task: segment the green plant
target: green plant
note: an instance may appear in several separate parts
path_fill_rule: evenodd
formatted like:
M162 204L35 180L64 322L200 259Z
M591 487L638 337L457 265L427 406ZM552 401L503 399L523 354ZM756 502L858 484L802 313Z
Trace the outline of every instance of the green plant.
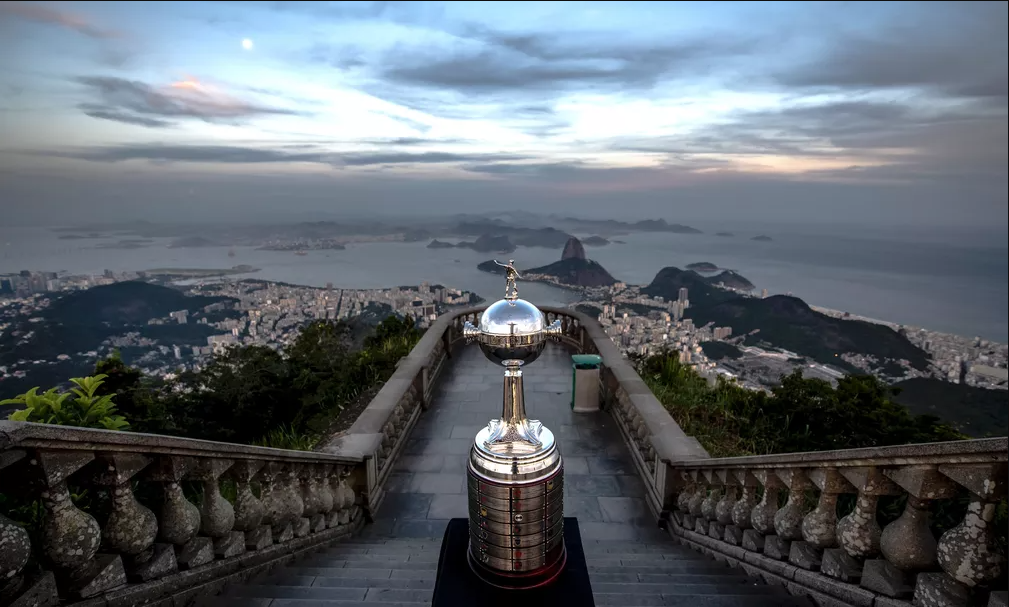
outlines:
M309 451L313 449L318 440L316 436L306 433L299 432L292 425L284 425L269 432L262 438L254 443L258 445L276 448Z
M77 386L66 392L61 392L54 387L39 395L37 386L13 399L3 400L0 404L22 405L26 408L15 411L8 416L10 420L114 430L125 430L129 428L129 424L123 416L115 414L117 410L111 394L99 396L96 393L107 376L100 374L94 376L70 379Z

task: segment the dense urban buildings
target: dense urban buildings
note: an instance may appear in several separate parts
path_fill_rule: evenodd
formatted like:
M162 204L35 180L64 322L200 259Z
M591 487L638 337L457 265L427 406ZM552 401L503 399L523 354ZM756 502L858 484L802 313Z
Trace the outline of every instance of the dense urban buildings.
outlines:
M231 314L212 322L214 309L203 310L199 321L192 320L197 310L174 310L165 317L149 319L149 325L198 322L216 329L202 344L185 345L149 338L134 332L114 336L90 351L59 353L58 362L80 357L95 360L121 348L146 351L132 362L149 374L166 375L186 369L197 369L216 353L231 345L262 345L279 348L293 340L302 325L317 319L344 320L368 314L380 317L393 313L414 318L422 328L452 306L468 305L478 300L469 292L437 285L359 290L309 287L262 281L219 278L176 280L188 294L222 296L238 300ZM734 335L731 326L697 326L685 314L690 307L689 289L680 288L674 301L642 294L640 287L619 282L610 287L581 288L584 300L574 306L598 319L615 344L627 355L648 355L671 350L712 383L720 376L752 389L769 389L783 375L800 368L804 376L835 382L846 373L844 369L810 360L781 348L745 345L745 335ZM968 338L854 316L834 310L816 308L818 312L837 317L889 325L932 356L931 366L927 373L905 365L893 380L930 376L978 387L1006 388L1008 346L977 338ZM107 270L100 276L24 271L17 274L0 276L0 334L13 324L17 315L41 322L38 312L48 306L50 293L84 289L123 281L150 278L142 272L115 273ZM13 365L0 366L0 377L24 377L32 367L56 361L21 360ZM844 354L838 358L851 367L872 373L878 361L862 355ZM749 291L737 291L740 295L753 296ZM765 288L759 297L768 297Z

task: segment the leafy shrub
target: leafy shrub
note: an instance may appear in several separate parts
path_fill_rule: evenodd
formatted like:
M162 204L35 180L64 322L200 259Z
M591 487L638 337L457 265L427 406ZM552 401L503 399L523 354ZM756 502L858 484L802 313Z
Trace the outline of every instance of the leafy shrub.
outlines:
M106 376L100 374L94 376L70 379L77 386L66 392L61 392L54 387L39 395L37 387L17 397L0 402L5 405L22 405L26 408L12 412L9 416L9 420L113 430L125 430L129 428L129 424L123 416L116 414L117 410L112 394L96 395Z

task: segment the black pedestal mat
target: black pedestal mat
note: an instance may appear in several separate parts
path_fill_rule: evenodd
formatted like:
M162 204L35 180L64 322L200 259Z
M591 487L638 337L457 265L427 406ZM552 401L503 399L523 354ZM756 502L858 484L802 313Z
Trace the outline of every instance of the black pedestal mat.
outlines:
M564 518L564 536L567 554L567 561L564 569L553 582L546 586L527 590L507 590L488 585L478 578L471 570L467 554L469 537L468 518L456 518L449 521L442 544L431 607L594 607L594 601L577 519Z

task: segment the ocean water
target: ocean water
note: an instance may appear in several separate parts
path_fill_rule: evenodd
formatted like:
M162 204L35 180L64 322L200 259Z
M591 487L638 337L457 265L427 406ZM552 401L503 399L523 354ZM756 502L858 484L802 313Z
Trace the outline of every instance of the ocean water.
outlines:
M702 234L639 233L617 237L625 243L587 249L589 257L599 262L616 278L632 284L647 284L661 268L704 261L735 270L772 294L790 292L810 303L868 317L1005 342L1009 333L1009 257L1004 237L967 244L895 237L884 232L857 236L787 233L772 234L773 242L756 242L742 235L731 238ZM226 268L244 263L262 269L252 277L315 286L330 284L340 288L377 288L431 282L471 290L490 300L503 295L502 279L475 269L491 255L463 249L426 249L426 243L366 243L349 245L344 251L308 251L306 256L236 247L234 257L228 257L228 247L181 249L167 248L168 239L155 239L151 246L129 250L100 248L96 245L134 237L118 236L103 240L60 240L55 232L42 228L0 229L0 273L35 270L93 273L161 268ZM564 304L577 299L574 293L541 284L520 283L520 295L542 305ZM560 250L522 247L510 255L520 268L543 265L559 258Z

